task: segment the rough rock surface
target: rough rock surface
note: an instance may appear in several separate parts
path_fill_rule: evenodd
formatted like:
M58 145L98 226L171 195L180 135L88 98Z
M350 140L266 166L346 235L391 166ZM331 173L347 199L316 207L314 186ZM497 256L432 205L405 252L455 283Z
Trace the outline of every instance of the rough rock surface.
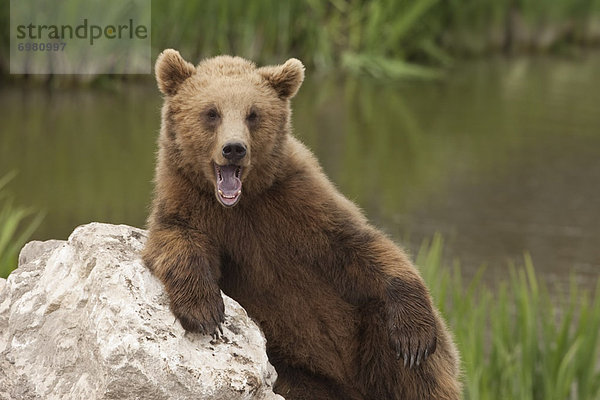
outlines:
M186 333L169 310L167 297L160 282L145 268L139 257L145 238L145 231L131 227L93 223L77 228L67 241L30 242L21 251L19 267L5 280L0 279L0 399L227 399L284 399L271 391L277 375L266 357L264 337L255 323L251 321L239 304L225 296L226 319L223 338L215 340L209 336Z

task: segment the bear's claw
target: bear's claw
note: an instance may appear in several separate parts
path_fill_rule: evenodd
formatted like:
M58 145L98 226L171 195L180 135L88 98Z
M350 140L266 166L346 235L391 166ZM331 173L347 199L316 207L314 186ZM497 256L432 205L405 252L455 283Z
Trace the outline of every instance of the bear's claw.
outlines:
M420 366L430 355L434 353L437 346L436 330L434 326L423 325L419 326L408 326L397 323L392 325L390 335L390 340L395 352L397 360L402 358L404 367L412 368Z
M199 304L192 307L183 308L172 303L171 306L173 312L180 322L185 331L204 334L209 334L215 338L219 338L223 333L221 325L224 321L224 303L219 291L210 301L206 298Z

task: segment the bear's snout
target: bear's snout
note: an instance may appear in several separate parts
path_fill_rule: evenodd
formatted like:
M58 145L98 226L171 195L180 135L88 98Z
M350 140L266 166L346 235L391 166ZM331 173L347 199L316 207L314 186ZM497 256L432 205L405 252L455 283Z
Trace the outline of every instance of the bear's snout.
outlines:
M237 162L243 159L246 155L247 151L247 147L244 143L238 142L231 142L224 145L222 149L222 154L224 158L232 162Z

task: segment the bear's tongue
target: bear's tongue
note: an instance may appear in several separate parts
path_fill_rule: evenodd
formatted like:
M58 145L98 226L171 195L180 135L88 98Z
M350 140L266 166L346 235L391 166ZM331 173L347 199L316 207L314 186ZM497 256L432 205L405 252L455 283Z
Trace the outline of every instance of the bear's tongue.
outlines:
M217 187L220 197L227 205L233 204L237 201L237 197L241 194L242 183L239 177L241 171L241 167L232 165L217 166Z

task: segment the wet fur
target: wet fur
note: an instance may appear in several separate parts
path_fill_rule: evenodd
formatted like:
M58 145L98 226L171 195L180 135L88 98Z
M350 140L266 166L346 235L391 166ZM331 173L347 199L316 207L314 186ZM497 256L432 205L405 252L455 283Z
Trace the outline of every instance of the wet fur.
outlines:
M339 193L323 173L312 153L291 135L289 99L296 93L303 79L303 64L293 59L280 66L257 68L246 60L224 56L204 61L193 69L174 50L166 50L157 61L157 81L165 97L157 163L155 197L149 223L150 236L142 259L164 283L173 311L186 330L214 334L224 317L220 289L240 303L266 334L268 356L279 374L275 389L287 399L460 399L459 358L448 330L435 309L421 277L401 249L368 222L356 206ZM221 161L218 149L231 135L248 142L250 154L244 162L242 200L233 208L224 208L215 197L214 175L209 161ZM202 117L207 107L218 107L223 117L216 126ZM250 124L243 117L251 107L259 112L258 123Z

